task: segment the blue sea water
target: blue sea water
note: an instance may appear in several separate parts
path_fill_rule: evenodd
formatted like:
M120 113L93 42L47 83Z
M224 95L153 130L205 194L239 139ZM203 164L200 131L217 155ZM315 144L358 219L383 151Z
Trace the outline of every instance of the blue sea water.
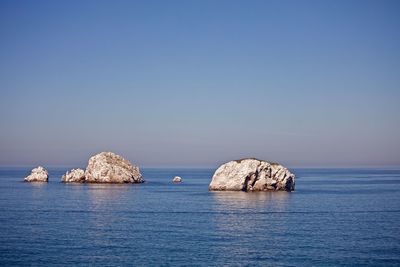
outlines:
M400 170L368 169L293 169L297 177L295 192L209 192L207 188L213 173L212 169L142 169L146 183L137 185L61 184L59 179L66 169L57 168L49 169L50 179L49 184L27 183L21 182L29 172L29 168L0 168L0 266L7 266L223 266L400 266ZM176 175L183 176L183 184L172 184L171 179Z

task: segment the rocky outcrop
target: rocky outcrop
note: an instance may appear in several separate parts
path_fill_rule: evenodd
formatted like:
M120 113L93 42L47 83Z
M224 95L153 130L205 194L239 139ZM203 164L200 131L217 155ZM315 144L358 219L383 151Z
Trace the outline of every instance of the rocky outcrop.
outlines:
M256 159L243 159L241 160L231 161L220 166L215 172L212 178L212 180L209 186L209 190L214 191L262 191L274 190L275 191L280 190L293 191L295 187L295 176L288 169L277 163L269 163L269 162Z
M172 181L174 183L181 183L182 182L182 178L178 176L175 176Z
M85 181L85 171L81 169L73 169L69 171L68 171L61 177L61 181L65 183L84 183Z
M25 182L48 182L48 171L44 168L42 166L38 166L37 168L32 169L31 174L24 179Z
M102 152L90 158L85 173L85 182L90 183L140 183L144 182L142 176L138 167L132 164L127 160L122 157L111 152Z

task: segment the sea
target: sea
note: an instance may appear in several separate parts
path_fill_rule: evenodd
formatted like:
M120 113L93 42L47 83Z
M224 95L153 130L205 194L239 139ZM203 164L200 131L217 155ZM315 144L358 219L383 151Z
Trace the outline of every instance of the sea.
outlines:
M64 168L49 168L49 183L22 183L24 177L29 174L31 168L0 167L0 266L400 266L400 169L291 169L296 175L296 191L290 192L209 192L207 188L215 169L141 169L146 183L117 185L103 184L62 184L59 177L68 170ZM183 177L183 183L173 185L172 178L177 175Z

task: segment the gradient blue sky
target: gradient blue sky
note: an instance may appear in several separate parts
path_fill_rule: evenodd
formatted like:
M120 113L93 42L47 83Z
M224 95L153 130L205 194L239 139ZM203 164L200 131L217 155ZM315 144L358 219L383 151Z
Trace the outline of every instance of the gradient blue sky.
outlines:
M245 157L256 157L292 166L400 166L400 1L189 1L1 1L0 7L0 165L85 165L90 155L106 150L113 151L142 166L215 166L228 160Z

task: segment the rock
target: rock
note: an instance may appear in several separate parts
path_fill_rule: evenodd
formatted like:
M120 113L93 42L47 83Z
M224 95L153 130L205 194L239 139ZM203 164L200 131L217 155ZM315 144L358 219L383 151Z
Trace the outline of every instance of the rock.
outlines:
M172 181L174 183L178 183L182 182L182 178L178 176L175 176Z
M220 166L215 172L210 183L209 188L210 191L221 191L225 190L230 191L265 191L272 190L276 191L278 190L293 191L295 187L295 176L288 169L277 163L269 163L269 162L256 159L243 159L241 160L231 161Z
M111 152L102 152L90 158L85 173L85 182L90 183L140 183L144 182L142 176L138 167L132 164L127 160L122 157Z
M24 181L29 182L48 182L48 171L44 168L42 166L38 166L37 168L32 169L31 174L24 179Z
M68 171L61 177L61 181L65 183L84 183L85 181L85 171L81 169L73 169L69 171Z

